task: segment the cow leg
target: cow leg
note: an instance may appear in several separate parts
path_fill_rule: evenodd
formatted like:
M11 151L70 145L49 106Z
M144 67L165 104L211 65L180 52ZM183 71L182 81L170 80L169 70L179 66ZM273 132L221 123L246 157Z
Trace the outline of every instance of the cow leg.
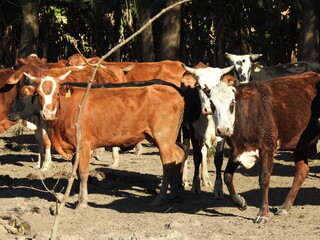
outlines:
M277 212L276 211L276 215L283 215L287 214L295 199L297 194L299 191L309 171L308 161L307 159L308 153L307 149L303 149L299 150L295 150L294 152L295 168L295 175L292 186L284 202Z
M208 150L209 146L205 145L204 144L201 148L202 159L201 168L201 174L202 186L206 187L211 186L212 186L212 181L211 183L208 171L208 163L209 159L208 154Z
M38 158L36 166L36 168L40 169L43 171L44 171L48 170L50 166L52 161L51 154L51 142L45 130L40 127L37 126L36 130L35 131L35 137L37 142L38 148Z
M79 191L78 204L76 208L77 209L82 209L87 208L88 196L88 187L87 185L89 173L90 157L91 150L89 144L88 144L84 146L83 146L82 150L79 153L79 157L78 176L80 182L79 187Z
M222 179L221 175L222 171L221 172L223 161L223 152L225 141L225 139L223 139L217 143L216 152L215 151L214 162L216 170L216 178L214 186L214 195L215 199L223 199L223 192Z
M175 143L172 148L169 146L159 145L157 144L159 148L160 156L163 166L163 178L162 183L159 194L156 198L151 204L151 206L158 206L163 205L166 201L166 194L168 189L169 183L171 186L170 196L173 198L177 197L179 189L179 185L181 182L182 166L186 158L186 148L180 148Z
M42 166L41 170L45 171L49 169L52 162L51 153L51 142L48 135L44 129L42 129L43 137L43 143L45 150L45 159Z
M188 177L188 162L187 164L188 158L190 147L190 137L189 130L186 126L186 123L184 123L181 125L181 129L180 132L179 130L180 136L182 131L182 141L185 146L186 146L187 150L187 155L186 153L187 158L184 164L182 179L183 185L184 187L189 186ZM180 140L181 136L180 137L178 135L178 141Z
M233 177L234 173L238 167L240 163L238 162L234 162L234 159L230 156L228 163L225 170L224 177L224 181L227 187L232 200L237 207L241 210L246 210L247 206L247 204L244 198L236 193L233 183Z
M142 154L143 146L142 148L142 144L140 141L135 147L135 154L139 156L140 155Z
M202 162L202 156L201 151L199 146L199 142L194 139L194 137L191 137L193 149L194 170L194 174L191 191L194 194L200 194L201 190L200 183L199 171L201 162Z
M43 162L45 157L44 155L44 151L43 134L42 129L41 127L37 127L35 131L35 138L37 142L38 150L38 158L37 163L35 167L39 169L42 167L42 162Z
M269 210L268 195L270 180L271 175L273 167L274 159L273 161L274 153L275 152L269 153L265 150L261 150L260 153L261 170L259 178L259 182L260 188L262 192L262 201L259 212L258 212L257 216L254 221L256 223L262 224L263 223L267 223L269 219Z
M183 169L182 180L183 187L189 186L188 177L188 157L184 163Z
M119 154L120 148L118 147L112 147L112 155L113 163L109 166L115 168L119 167Z

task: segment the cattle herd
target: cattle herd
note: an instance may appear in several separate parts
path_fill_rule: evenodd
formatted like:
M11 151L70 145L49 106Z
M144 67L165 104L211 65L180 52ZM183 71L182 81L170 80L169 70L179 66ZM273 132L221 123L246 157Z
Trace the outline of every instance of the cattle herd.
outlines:
M160 192L150 205L155 206L166 204L168 197L175 198L187 180L186 162L191 146L195 169L193 177L191 192L199 195L202 186L214 186L214 197L222 199L224 195L223 190L222 172L223 150L226 142L231 150L229 158L224 174L224 180L232 200L239 209L245 210L247 206L245 199L237 194L232 177L239 166L250 168L259 160L261 165L259 183L262 194L261 206L256 218L255 223L267 223L269 219L268 191L274 160L274 155L277 150L292 150L296 169L292 186L284 202L276 214L287 214L309 170L308 161L310 146L316 144L320 135L320 67L318 63L303 62L289 63L281 66L263 67L256 65L253 61L259 58L262 54L237 55L226 53L226 60L230 61L226 68L213 68L201 63L191 68L178 61L168 61L140 63L136 62L102 62L97 71L79 122L81 136L78 173L79 187L78 209L87 207L88 199L88 182L90 159L95 150L113 146L114 166L118 165L119 148L127 149L136 146L145 139L157 146L163 168L163 176ZM44 59L33 54L24 59L18 59L17 64L14 68L0 69L0 133L4 131L21 119L25 122L33 124L38 145L38 160L37 167L44 171L50 170L51 161L51 146L66 159L74 160L77 143L75 127L79 110L77 106L81 103L98 58L87 59L78 54L56 63L49 63ZM210 148L216 146L214 161L216 169L216 177L214 185L210 180L207 165ZM170 196L166 195L170 188Z

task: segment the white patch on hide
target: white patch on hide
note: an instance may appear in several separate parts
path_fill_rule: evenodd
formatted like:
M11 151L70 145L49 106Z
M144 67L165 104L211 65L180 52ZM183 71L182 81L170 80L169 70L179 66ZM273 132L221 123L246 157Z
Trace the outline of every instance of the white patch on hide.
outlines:
M253 167L256 162L260 159L258 150L255 151L245 152L240 155L239 156L236 160L242 164L246 169L249 169Z

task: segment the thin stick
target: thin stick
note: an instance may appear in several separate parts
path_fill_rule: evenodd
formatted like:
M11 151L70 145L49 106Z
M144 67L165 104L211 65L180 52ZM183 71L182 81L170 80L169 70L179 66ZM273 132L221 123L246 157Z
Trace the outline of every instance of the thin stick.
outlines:
M54 224L51 232L51 240L56 240L60 216L70 194L73 182L75 178L79 163L79 155L81 138L80 125L80 120L82 112L83 107L84 107L95 76L98 68L103 60L109 56L114 52L123 46L139 34L144 30L154 21L166 12L171 9L178 5L179 5L192 0L184 0L176 3L164 9L150 20L136 32L124 41L113 48L98 61L94 69L86 90L83 98L81 102L78 106L79 110L77 117L77 120L75 125L76 129L76 154L72 174L69 179L67 188L64 196L59 207L57 215L56 214Z

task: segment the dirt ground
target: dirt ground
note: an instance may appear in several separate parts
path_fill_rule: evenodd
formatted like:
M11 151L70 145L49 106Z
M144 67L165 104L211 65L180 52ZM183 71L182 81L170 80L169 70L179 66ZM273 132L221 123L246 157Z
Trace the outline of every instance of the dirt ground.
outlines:
M241 239L276 239L280 240L295 239L319 239L320 233L320 159L314 159L310 161L310 172L288 216L277 216L273 214L286 197L293 180L294 168L291 152L279 152L276 156L273 174L271 179L269 203L271 207L270 222L264 225L259 225L252 223L258 211L261 199L258 181L259 164L250 170L239 169L235 175L235 183L238 193L246 198L248 205L247 211L240 211L234 206L229 197L226 187L224 185L225 199L216 201L213 196L213 187L203 187L200 195L191 194L189 186L181 195L181 200L159 207L148 206L155 197L161 180L162 168L157 148L144 143L143 155L138 156L132 151L127 152L120 155L120 166L113 169L107 166L112 163L111 152L103 153L103 160L93 160L91 164L92 173L103 172L106 178L101 181L94 177L90 178L89 191L89 208L82 210L74 210L77 198L76 187L69 199L68 204L61 217L58 234L60 239L69 240L106 240L136 240L144 239L193 240L212 239L216 240ZM63 159L54 152L53 157L53 164L50 170L45 172L43 182L39 177L39 171L34 168L37 148L32 132L24 129L23 133L20 125L16 125L0 136L0 239L49 239L55 216L53 215L56 205L54 197L46 189L53 189L57 192L64 191L67 185L67 177L71 170L71 163ZM190 155L188 164L190 183L193 172L193 164ZM213 181L215 172L212 160L209 170Z

